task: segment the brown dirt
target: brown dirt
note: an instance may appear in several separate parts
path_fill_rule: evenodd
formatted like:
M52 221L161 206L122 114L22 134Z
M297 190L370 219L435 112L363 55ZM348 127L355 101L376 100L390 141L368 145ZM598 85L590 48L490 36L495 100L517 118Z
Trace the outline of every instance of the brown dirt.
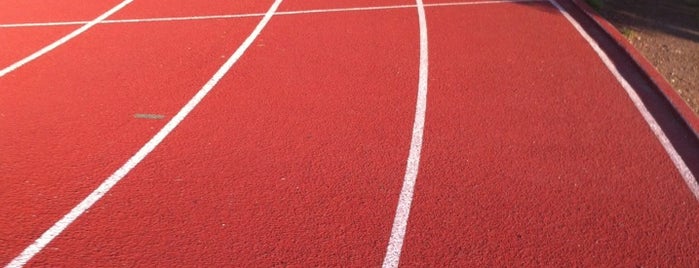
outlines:
M595 0L599 4L597 8L601 15L611 22L660 72L699 117L699 0Z

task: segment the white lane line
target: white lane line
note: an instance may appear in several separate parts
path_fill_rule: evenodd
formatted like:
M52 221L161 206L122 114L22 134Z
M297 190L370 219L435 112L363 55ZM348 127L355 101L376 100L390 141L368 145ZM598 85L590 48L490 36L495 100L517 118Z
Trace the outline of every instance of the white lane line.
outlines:
M549 0L551 4L555 6L558 10L572 25L589 44L624 89L637 109L645 120L667 153L692 193L695 197L699 202L699 186L693 174L667 137L662 129L642 101L636 92L628 82L621 74L605 52L599 46L599 45L567 11L555 0Z
M248 13L246 14L241 14L219 15L198 16L182 17L169 17L157 18L135 19L107 20L102 23L108 24L131 23L156 22L186 21L197 20L203 20L226 19L246 18L255 17L261 17L265 15L265 13ZM275 13L274 15L279 15L279 13Z
M72 32L49 45L24 58L5 68L0 71L0 78L29 62L49 52L59 46L67 42L73 38L77 36L86 31L95 25L101 22L133 1L134 0L126 0L104 13L98 17Z
M38 22L20 23L0 24L0 28L12 28L33 27L37 27L60 26L64 26L83 25L89 23L89 21L64 21L62 22Z
M398 203L388 246L382 267L387 268L394 268L398 266L408 222L419 166L423 137L426 112L428 87L428 40L425 10L422 0L416 0L419 23L420 36L419 40L420 44L420 55L419 72L418 91L415 116L409 155L406 166L405 176Z
M6 267L11 268L22 267L48 244L59 235L74 221L98 201L109 191L135 167L169 135L186 117L216 85L219 81L232 67L236 63L265 27L283 0L276 0L262 19L248 37L232 55L218 70L210 79L163 128L140 149L122 166L109 177L96 189L61 219L41 235L34 243L29 246L18 256L9 263Z
M235 14L221 15L199 16L150 18L137 19L105 20L99 23L106 24L133 23L159 22L182 21L199 20L230 19L256 17L261 17L265 15L264 13L250 13L246 14ZM384 10L399 9L416 8L416 5L395 5L391 6L382 6L368 7L346 8L322 9L291 11L283 11L275 13L274 15L296 15L322 13L343 12ZM424 4L424 7L443 7L456 6L477 5L492 4L513 3L536 2L543 2L547 0L494 0L490 1L478 1L464 2L442 3ZM70 21L66 22L26 23L4 24L0 24L0 28L38 27L51 26L82 25L88 22L83 21Z
M341 12L364 11L387 10L396 9L400 9L417 8L419 5L393 5L391 6L361 7L351 8L322 9L313 10L297 11L288 11L278 13L281 15L294 15L305 14L322 13ZM438 7L459 6L474 5L495 4L510 3L533 2L540 2L546 0L490 0L488 1L481 1L461 2L445 3L423 4L423 8L428 7Z

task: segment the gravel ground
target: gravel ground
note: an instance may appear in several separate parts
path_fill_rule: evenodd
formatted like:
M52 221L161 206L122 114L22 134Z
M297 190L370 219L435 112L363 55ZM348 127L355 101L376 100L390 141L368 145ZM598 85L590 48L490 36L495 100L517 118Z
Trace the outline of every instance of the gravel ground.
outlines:
M596 0L596 6L600 13L620 30L627 38L660 72L673 86L699 117L699 0Z

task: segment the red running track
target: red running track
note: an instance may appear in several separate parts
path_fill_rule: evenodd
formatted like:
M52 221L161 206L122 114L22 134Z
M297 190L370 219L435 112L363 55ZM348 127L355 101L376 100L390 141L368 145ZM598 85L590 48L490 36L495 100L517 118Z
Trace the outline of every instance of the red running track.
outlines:
M698 265L699 219L697 202L670 161L665 152L623 90L588 45L557 10L547 3L521 5L509 4L429 10L427 16L430 23L431 79L423 158L402 263L411 266L467 267L513 265L518 266L578 266L593 267L613 264L623 266L674 266L689 267Z
M0 190L6 205L0 208L0 228L3 238L14 242L6 243L0 254L4 260L16 255L87 195L120 166L165 124L161 121L136 119L133 114L161 114L170 117L181 107L225 60L232 44L239 44L256 23L256 19L242 19L233 21L201 21L195 24L165 23L100 25L33 62L2 78L3 96L0 100L2 132L0 162L1 185Z
M25 0L23 1L4 1L0 2L0 8L2 15L0 18L0 24L30 23L39 22L76 21L90 20L121 2L117 0L91 1L81 2L73 0L54 0L50 1L40 0Z
M420 45L416 7L274 16L246 53L195 110L163 142L105 196L30 261L28 266L379 266L384 259L410 147L415 109ZM697 201L659 142L617 81L574 27L548 2L427 7L430 67L424 143L413 203L400 262L403 266L602 266L698 266ZM213 74L260 21L260 16L246 18L105 24L98 25L55 50L0 79L0 201L0 262L8 263L98 186L162 127ZM137 0L109 19L264 13L273 1L163 3L158 1ZM11 51L44 46L72 26L35 28L0 28L0 36L11 36ZM414 4L406 1L287 1L279 11ZM110 6L94 6L91 12L75 11L77 20L91 20ZM2 54L1 64L10 63L25 53ZM135 119L133 114L159 114L163 120Z

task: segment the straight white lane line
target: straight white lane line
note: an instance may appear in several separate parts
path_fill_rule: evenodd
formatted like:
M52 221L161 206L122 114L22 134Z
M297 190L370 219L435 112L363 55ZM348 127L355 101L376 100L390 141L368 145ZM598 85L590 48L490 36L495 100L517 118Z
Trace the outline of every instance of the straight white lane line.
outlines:
M49 52L59 46L67 42L73 38L77 36L86 31L95 25L101 22L133 1L134 0L125 0L119 4L98 17L72 32L49 45L24 58L5 68L0 71L0 78L29 62Z
M394 9L398 9L417 8L419 5L394 5L392 6L361 7L351 8L321 9L314 10L296 11L291 11L279 12L280 15L294 15L305 14L322 13L341 12L364 11L387 10ZM533 2L541 2L546 0L489 0L487 1L456 2L448 3L443 3L423 4L423 8L428 7L438 7L459 6L474 5L495 4L510 3Z
M0 28L13 28L34 27L41 27L60 26L83 25L89 23L89 21L63 21L61 22L36 22L22 23L18 23L0 24Z
M29 246L18 256L9 263L6 267L11 268L22 267L48 244L59 235L73 222L98 201L134 168L168 136L188 115L215 86L220 80L232 67L241 57L265 27L283 0L276 0L262 19L251 33L232 55L217 71L210 79L163 128L140 149L122 166L109 177L96 189L61 219L41 235L34 243Z
M171 17L157 18L135 19L109 20L106 20L102 23L109 24L132 23L157 22L185 21L198 20L204 20L227 19L245 18L256 17L261 17L265 15L265 13L248 13L246 14L241 14L219 15L200 16L182 17ZM279 13L275 13L274 15L279 15Z
M427 103L428 83L428 40L425 10L422 0L416 0L419 23L420 60L419 67L418 93L416 105L416 110L412 134L409 156L407 162L403 185L401 190L388 246L382 267L387 268L394 268L398 266L408 222L418 172L422 146Z
M598 55L599 57L625 90L633 103L662 145L692 193L695 197L699 202L699 186L693 174L667 137L662 129L642 101L636 92L628 82L621 74L605 52L600 48L598 44L583 28L556 0L549 0L551 4L555 6L558 10L572 25L589 44Z
M249 13L247 14L236 14L220 15L198 16L176 17L148 18L138 19L105 20L100 23L104 24L135 23L158 22L181 21L198 20L229 19L255 17L261 17L265 15L264 13ZM322 9L291 11L284 11L275 13L275 16L282 15L296 15L322 13L342 12L383 10L398 9L416 8L416 5L394 5L392 6L382 6L368 7L346 8ZM464 2L442 3L424 4L424 7L443 7L456 6L477 5L492 4L513 3L536 2L543 2L547 0L493 0L489 1L478 1ZM4 24L0 24L0 28L38 27L75 25L80 25L88 22L83 21L70 21L66 22L26 23Z

